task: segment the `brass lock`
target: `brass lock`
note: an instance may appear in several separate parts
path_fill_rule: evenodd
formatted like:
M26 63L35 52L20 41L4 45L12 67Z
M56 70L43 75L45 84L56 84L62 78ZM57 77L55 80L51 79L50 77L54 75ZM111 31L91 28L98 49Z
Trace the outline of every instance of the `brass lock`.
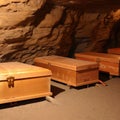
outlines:
M7 79L8 83L8 87L10 88L14 87L14 77L10 76L12 77L8 77Z

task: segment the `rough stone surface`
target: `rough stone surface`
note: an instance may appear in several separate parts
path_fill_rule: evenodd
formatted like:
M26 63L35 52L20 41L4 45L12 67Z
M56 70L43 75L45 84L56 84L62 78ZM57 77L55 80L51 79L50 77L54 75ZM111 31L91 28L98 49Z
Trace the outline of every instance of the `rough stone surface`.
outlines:
M51 4L46 0L1 0L0 3L0 62L13 61L18 61L32 64L35 57L55 54L65 56L73 57L74 52L90 51L103 52L109 47L120 47L120 28L119 30L120 22L120 9L114 10L109 10L109 12L103 11L105 12L93 11L88 11L88 9L82 9L74 7L70 7L62 5L56 4L57 5Z
M91 51L100 52L106 52L109 47L120 47L120 40L117 36L115 37L116 32L113 36L117 39L113 39L111 37L114 31L113 28L120 24L120 11L119 9L115 11L111 11L108 13L85 13L80 17L80 21L78 27L76 28L76 32L77 31L75 36L76 42L76 47L75 52ZM120 29L117 29L118 33L117 35L120 34ZM113 43L115 43L116 40L117 42L117 46ZM115 26L116 22L118 24ZM112 41L110 40L112 39Z

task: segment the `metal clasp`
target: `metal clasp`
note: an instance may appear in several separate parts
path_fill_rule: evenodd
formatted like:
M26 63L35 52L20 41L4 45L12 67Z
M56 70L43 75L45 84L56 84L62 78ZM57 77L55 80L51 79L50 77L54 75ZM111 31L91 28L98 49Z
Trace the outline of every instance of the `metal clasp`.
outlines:
M9 77L7 78L8 84L9 89L10 88L14 87L14 77Z

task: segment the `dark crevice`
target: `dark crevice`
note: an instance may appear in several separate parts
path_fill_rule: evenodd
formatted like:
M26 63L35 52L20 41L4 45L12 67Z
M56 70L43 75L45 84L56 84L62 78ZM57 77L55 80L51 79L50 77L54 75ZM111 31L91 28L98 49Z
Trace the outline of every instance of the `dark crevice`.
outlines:
M120 20L116 21L118 22L115 22L111 30L110 36L108 40L105 45L106 49L111 48L113 48L120 47Z
M54 8L53 4L44 4L46 5L34 13L35 18L33 19L35 19L33 23L32 23L36 28L37 24L38 26L39 24L43 19L44 21L45 16L50 13L53 8Z

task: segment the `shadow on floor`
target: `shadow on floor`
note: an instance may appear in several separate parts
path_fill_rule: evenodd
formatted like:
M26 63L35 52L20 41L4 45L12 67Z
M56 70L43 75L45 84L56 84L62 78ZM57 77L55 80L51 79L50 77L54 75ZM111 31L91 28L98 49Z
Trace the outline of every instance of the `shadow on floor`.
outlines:
M23 105L30 104L38 102L42 102L42 101L46 100L45 97L40 97L42 98L38 98L26 100L14 102L2 104L0 104L0 109L3 109L15 107Z
M110 80L111 78L115 78L118 77L116 78L120 77L120 76L112 75L111 75L108 73L103 72L99 72L99 79L103 81L104 82Z
M104 82L110 79L110 77L109 73L101 72L99 72L99 80L102 80Z
M62 92L64 92L66 90L59 87L52 85L51 86L51 91L53 95L51 96L54 97Z
M69 89L73 89L80 90L88 88L93 87L97 84L94 83L92 84L84 85L76 87L73 87L73 86Z

